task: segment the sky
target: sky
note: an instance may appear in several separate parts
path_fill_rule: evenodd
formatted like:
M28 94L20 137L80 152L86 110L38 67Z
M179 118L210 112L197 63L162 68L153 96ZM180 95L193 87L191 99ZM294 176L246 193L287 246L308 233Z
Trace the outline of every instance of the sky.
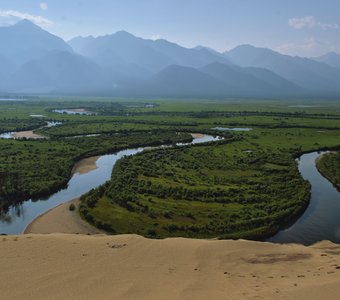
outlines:
M267 47L285 54L311 57L321 55L331 51L340 53L340 0L334 0L42 0L0 0L0 26L11 25L24 18L28 19L52 33L68 40L76 36L98 36L113 33L120 30L124 30L140 37L152 39L163 38L186 47L194 47L200 45L210 47L219 51L225 51L242 44L250 44L261 47Z

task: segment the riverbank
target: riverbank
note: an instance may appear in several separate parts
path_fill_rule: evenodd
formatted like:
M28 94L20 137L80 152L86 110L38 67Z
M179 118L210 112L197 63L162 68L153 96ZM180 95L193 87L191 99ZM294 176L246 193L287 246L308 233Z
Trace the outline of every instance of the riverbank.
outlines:
M16 139L25 139L23 138L30 139L47 139L47 137L40 135L36 134L32 131L20 131L22 132L17 132L13 134L13 138Z
M74 199L74 200L64 203L56 207L51 209L42 215L38 217L25 228L24 234L48 234L52 233L85 234L89 235L98 234L105 234L104 232L92 226L81 218L78 211L79 199ZM72 211L69 208L72 203L76 208L76 209Z
M72 175L79 173L80 174L85 174L97 169L97 165L96 163L100 156L92 156L94 157L85 158L75 163L75 164L72 171Z
M325 159L325 155L329 155L333 152L327 152L329 153L325 153L317 158L315 162L316 167L321 175L327 179L329 181L340 191L340 185L333 176L332 177L330 171L326 169L322 160Z
M269 299L338 299L340 294L340 246L325 242L309 247L297 245L278 245L267 243L244 241L197 240L177 238L161 240L151 240L135 235L105 236L95 236L55 234L43 235L5 236L0 238L0 263L2 267L0 274L0 286L2 299L180 299Z

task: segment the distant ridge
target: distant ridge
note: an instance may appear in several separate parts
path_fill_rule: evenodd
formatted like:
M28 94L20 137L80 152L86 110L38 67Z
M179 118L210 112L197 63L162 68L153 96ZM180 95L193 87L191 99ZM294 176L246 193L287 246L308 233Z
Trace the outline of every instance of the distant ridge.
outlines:
M293 57L281 54L272 50L264 48L259 48L249 45L241 45L223 54L237 65L244 67L257 67L267 69L307 90L315 92L318 91L327 94L340 94L340 70L332 67L322 62L318 62L312 59L297 57Z
M340 68L340 54L334 52L330 52L322 56L313 58L315 61L322 62L328 64L328 65L333 67Z
M0 90L4 93L95 95L146 97L198 97L207 98L211 97L224 98L228 97L255 98L340 97L340 80L339 55L335 53L312 59L287 56L266 48L259 48L249 45L242 45L224 53L202 46L187 48L163 39L152 40L137 37L125 31L121 31L108 35L96 37L77 37L67 42L27 20L23 20L12 26L0 27Z

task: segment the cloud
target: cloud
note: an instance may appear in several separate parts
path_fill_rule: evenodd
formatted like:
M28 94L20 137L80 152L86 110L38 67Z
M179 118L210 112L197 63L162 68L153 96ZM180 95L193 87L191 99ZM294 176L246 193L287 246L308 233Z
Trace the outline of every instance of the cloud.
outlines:
M37 16L26 13L18 12L20 11L8 10L0 10L0 17L11 19L10 18L22 19L20 20L26 19L40 26L47 27L53 25L53 22L41 16Z
M292 18L288 20L288 22L289 26L295 28L295 29L310 28L320 28L324 30L333 29L338 29L339 27L339 25L337 24L333 24L318 22L314 16L304 16L306 17L298 18Z
M40 8L44 11L48 10L48 4L44 2L41 2L40 4Z

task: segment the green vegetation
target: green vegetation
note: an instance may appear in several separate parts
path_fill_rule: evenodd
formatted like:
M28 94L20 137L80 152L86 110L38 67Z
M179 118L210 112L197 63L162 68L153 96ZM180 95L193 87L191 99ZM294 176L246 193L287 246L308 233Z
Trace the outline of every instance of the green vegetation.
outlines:
M0 159L0 204L2 208L6 207L15 201L48 195L66 185L70 177L74 164L82 158L108 153L112 153L126 148L146 145L153 146L151 145L169 144L181 141L191 141L192 137L186 134L179 135L174 132L152 132L143 134L119 134L119 135L69 139L61 140L18 141L14 140L0 140L0 150L1 154Z
M34 129L36 133L48 136L49 140L0 140L0 207L4 209L16 201L50 194L66 184L71 174L74 163L82 158L108 153L131 147L166 144L192 140L188 133L198 132L224 136L225 140L209 144L153 150L122 159L115 165L111 181L83 196L80 211L83 217L96 226L113 233L136 233L155 238L170 236L237 238L258 238L272 234L281 226L298 216L308 204L310 186L300 176L295 158L305 152L327 149L337 149L340 145L340 104L335 101L270 101L228 100L222 101L200 100L144 100L67 98L61 99L49 98L15 102L0 102L0 132ZM338 177L336 161L338 156L333 154L319 161L320 166ZM65 108L83 109L96 113L90 116L60 114L52 111ZM216 131L214 127L251 127L252 131L244 132ZM46 121L60 121L63 125L41 128Z
M329 180L339 189L340 189L340 153L338 152L330 152L332 153L327 153L321 156L317 161L317 167L321 174Z
M168 236L238 238L261 237L276 231L282 223L286 223L304 209L308 203L309 195L309 184L300 177L295 163L288 154L257 151L252 153L241 152L236 144L201 146L154 151L122 159L114 168L111 181L103 187L94 190L82 198L81 212L84 217L98 227L116 233L124 233L135 232L142 235L160 238Z

